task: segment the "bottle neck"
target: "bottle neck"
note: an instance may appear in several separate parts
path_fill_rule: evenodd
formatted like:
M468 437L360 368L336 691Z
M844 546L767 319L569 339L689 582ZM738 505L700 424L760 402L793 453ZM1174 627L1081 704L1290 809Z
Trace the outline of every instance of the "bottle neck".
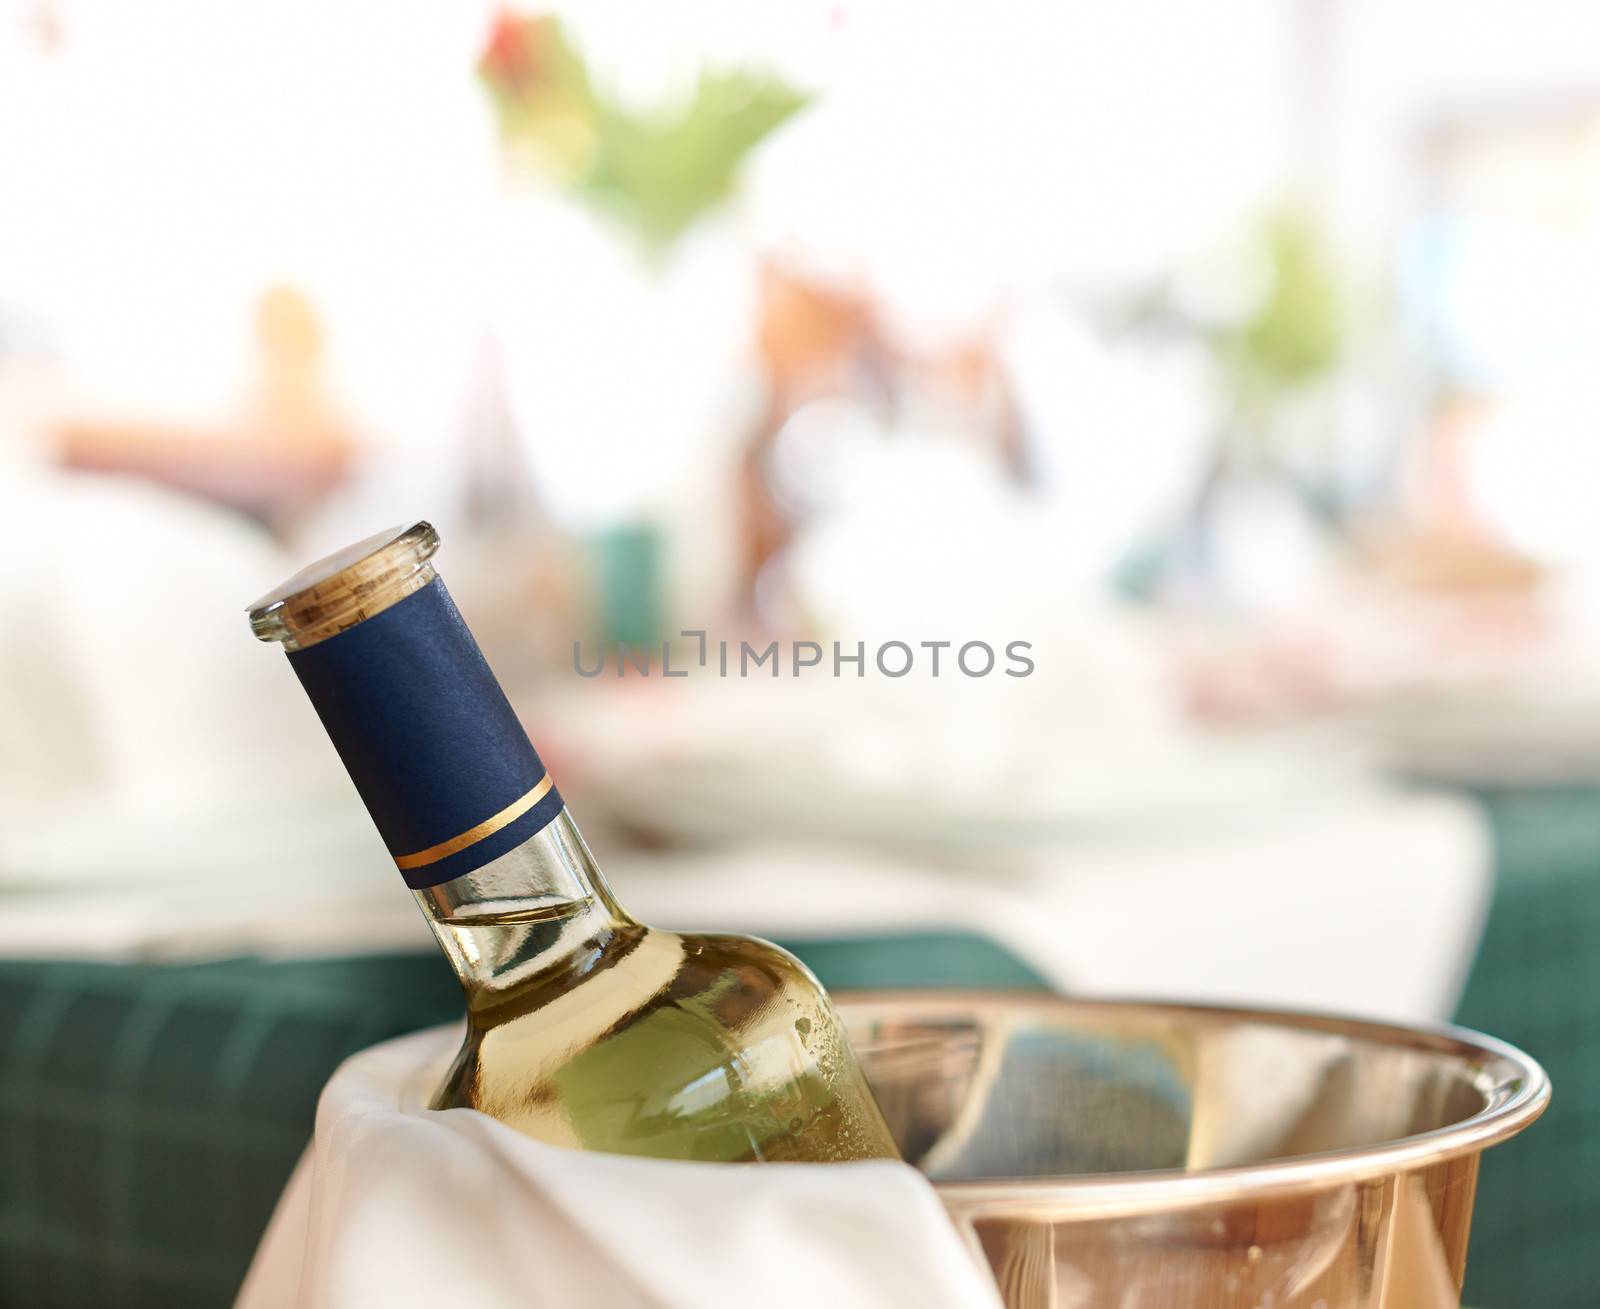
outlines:
M564 808L551 822L506 853L466 875L413 893L468 995L470 1007L476 1010L497 1003L508 992L567 969L581 969L598 958L623 930L638 926L617 903L575 823Z
M421 522L367 539L304 570L251 607L251 627L262 640L280 642L406 882L414 893L468 994L474 1012L499 1002L507 992L604 951L627 929L639 930L616 903L523 726L431 563L439 539L430 525Z

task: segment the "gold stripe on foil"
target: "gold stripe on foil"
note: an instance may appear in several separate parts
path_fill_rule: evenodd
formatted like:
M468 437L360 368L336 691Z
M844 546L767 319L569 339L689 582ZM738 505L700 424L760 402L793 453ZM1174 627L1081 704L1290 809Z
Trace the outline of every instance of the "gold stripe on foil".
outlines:
M541 781L511 804L484 821L450 839L414 853L395 857L396 866L403 871L426 866L466 849L510 824L531 809L552 789L553 777L548 772Z

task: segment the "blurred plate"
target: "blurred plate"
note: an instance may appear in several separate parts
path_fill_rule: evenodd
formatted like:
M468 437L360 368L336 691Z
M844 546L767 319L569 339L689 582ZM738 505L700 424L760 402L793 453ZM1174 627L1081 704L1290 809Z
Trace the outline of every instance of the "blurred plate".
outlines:
M61 806L8 815L0 830L0 888L79 890L223 880L260 873L285 881L358 875L364 870L388 864L370 821L352 794L325 805L263 806L245 810L182 814L136 815L90 804Z
M1370 719L1371 736L1381 760L1392 771L1406 775L1467 785L1529 785L1600 781L1600 689L1523 687L1492 691L1444 691L1402 699L1375 712Z
M895 778L862 779L775 753L765 758L673 755L607 771L597 791L611 818L637 830L675 839L702 841L741 838L854 840L905 846L969 847L1147 836L1151 832L1254 824L1339 793L1366 775L1365 752L1350 735L1319 732L1247 739L1200 739L1165 751L1125 752L1057 764L1048 781L1010 789L972 786L955 774L932 786L896 784Z

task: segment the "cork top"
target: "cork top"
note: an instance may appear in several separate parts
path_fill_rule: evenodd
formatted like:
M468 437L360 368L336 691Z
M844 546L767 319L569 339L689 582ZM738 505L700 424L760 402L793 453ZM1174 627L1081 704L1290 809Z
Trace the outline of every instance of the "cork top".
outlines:
M290 652L306 648L349 629L428 585L436 576L431 560L439 545L439 537L429 522L419 521L408 526L389 529L349 546L305 568L249 606L250 628L260 640L281 642Z

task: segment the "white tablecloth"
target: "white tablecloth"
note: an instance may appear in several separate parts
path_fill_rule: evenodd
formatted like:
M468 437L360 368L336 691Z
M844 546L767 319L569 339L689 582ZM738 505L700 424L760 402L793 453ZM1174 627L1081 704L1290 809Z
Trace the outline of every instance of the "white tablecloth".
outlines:
M992 852L980 864L936 867L853 850L763 847L607 860L611 881L636 915L658 925L753 931L789 937L910 927L968 926L1011 948L1060 989L1075 994L1273 1005L1406 1021L1439 1021L1451 1016L1477 949L1492 892L1492 854L1486 821L1475 806L1454 796L1374 788L1345 791L1322 802L1240 825L1140 840L1101 841L1032 851Z
M975 929L1016 952L1059 988L1080 995L1116 995L1281 1005L1413 1021L1449 1018L1477 948L1493 884L1487 825L1475 805L1453 796L1354 786L1288 811L1150 838L1105 839L933 861L858 847L743 844L686 852L607 851L602 860L615 891L635 915L657 926L796 937L953 927ZM72 900L69 886L8 890L0 903L0 954L178 958L256 951L294 955L432 946L424 923L353 800L345 836L326 857L302 847L269 868L229 866L231 844L220 840L207 873L170 884L96 885Z

